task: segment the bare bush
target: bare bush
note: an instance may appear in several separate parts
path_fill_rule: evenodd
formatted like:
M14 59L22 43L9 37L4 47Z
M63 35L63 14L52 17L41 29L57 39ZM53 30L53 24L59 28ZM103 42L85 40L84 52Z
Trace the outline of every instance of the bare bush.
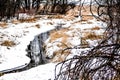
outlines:
M94 2L98 5L97 12L98 13L97 15L91 14L95 17L101 20L106 22L107 24L106 35L105 35L103 40L101 41L100 42L97 46L93 48L89 51L85 52L81 52L79 56L74 56L74 57L64 61L60 63L56 66L56 70L57 70L58 66L61 65L58 75L57 72L55 75L55 80L120 80L120 1L118 0L94 0ZM91 0L90 5L90 9L92 14L92 0ZM54 71L56 72L58 71Z

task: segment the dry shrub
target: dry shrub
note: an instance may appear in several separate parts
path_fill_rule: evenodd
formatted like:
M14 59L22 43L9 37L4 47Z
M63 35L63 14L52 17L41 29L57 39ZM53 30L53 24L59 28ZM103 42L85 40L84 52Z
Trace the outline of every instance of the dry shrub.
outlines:
M63 15L58 14L53 17L56 19L62 19L63 17Z
M94 26L96 27L88 28L87 28L83 30L88 30L93 31L102 29L98 26ZM85 33L84 31L83 33Z
M84 5L81 11L82 11L82 15L91 15L90 8L90 6L86 5ZM92 6L92 11L95 15L97 12L97 6L93 5L95 6Z
M52 62L60 62L64 61L69 54L70 54L70 50L62 51L64 50L61 50L54 52L54 59L53 57Z
M108 25L106 31L106 32L110 33L102 40L101 40L99 44L91 49L90 51L83 52L82 51L80 55L76 56L76 55L72 58L64 61L60 63L56 66L55 72L55 80L120 80L120 44L119 40L120 40L119 34L120 36L119 30L120 32L120 16L119 18L120 10L120 1L118 0L105 0L105 1L102 5L100 0L98 0L94 1L98 4L98 8L99 7L97 12L99 12L100 9L103 8L107 9L107 14L103 13L103 15L108 15L110 20L106 21ZM86 38L93 38L93 39L97 37L98 36L94 34L96 33L89 33L90 34L86 35ZM60 66L60 71L59 69L58 71L58 66ZM97 16L99 17L100 20L101 18L101 16ZM113 10L111 9L115 9L115 11ZM94 11L92 10L91 10L92 12ZM116 13L116 15L113 14ZM59 71L59 73L57 72Z
M94 26L96 27L91 28L91 30L100 30L100 27L98 26Z
M70 36L66 34L65 33L67 29L62 29L58 31L54 31L50 33L50 38L51 38L50 42L52 42L59 38L62 38L62 42L66 42L68 37Z
M17 44L12 41L6 40L0 44L3 46L11 47L15 45Z
M54 9L54 12L57 13L61 13L62 11L62 7L60 5L56 5Z
M88 48L89 46L89 44L84 37L83 39L82 37L81 42L81 47L84 48Z
M55 23L51 22L47 22L47 25L53 25Z
M101 35L97 35L93 32L86 32L82 35L84 35L83 39L92 39L90 40L102 39L102 36Z
M9 25L5 22L0 22L0 27L3 28L7 28L7 25Z
M38 24L35 25L36 28L40 28L40 25Z
M95 18L93 16L89 15L86 15L82 16L82 21L94 20L93 19Z
M11 21L13 24L17 24L21 22L18 20L13 20Z
M20 22L35 22L37 20L34 18L30 18L26 19L19 19Z
M52 18L57 19L62 19L63 17L63 15L59 14L55 14L57 15L50 15L49 14L48 19L54 19Z
M0 72L0 76L3 76L5 74L1 73Z
M75 13L74 9L71 9L65 13L67 14L65 15L70 16L74 16L75 14Z

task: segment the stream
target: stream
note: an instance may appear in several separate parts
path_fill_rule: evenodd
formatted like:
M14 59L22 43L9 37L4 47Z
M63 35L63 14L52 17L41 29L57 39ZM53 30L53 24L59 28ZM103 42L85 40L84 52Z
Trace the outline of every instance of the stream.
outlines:
M48 63L48 61L45 54L45 50L44 43L49 37L51 31L56 30L60 30L62 28L62 24L58 24L58 25L54 27L56 28L50 31L45 32L37 35L34 37L33 41L30 41L29 45L27 46L26 50L28 54L27 55L31 60L29 64L25 64L14 68L8 69L1 71L0 70L0 74L3 74L12 73L24 71L37 66L40 65L47 63Z
M47 63L48 61L46 57L45 52L44 42L49 38L50 32L56 30L60 30L61 29L63 24L61 23L59 24L56 26L55 25L55 29L45 32L35 36L34 40L30 42L30 44L28 46L26 51L28 52L27 56L31 59L31 61L29 65L27 66L28 68L35 67L39 65Z
M45 33L41 33L40 35L35 36L34 40L30 42L30 44L28 46L27 50L28 54L27 55L31 60L30 64L27 66L31 67L34 67L38 65L47 63L47 59L46 58L44 50L45 51L44 45L43 47L44 43L44 41L48 39L49 35L49 32L43 32ZM39 45L38 46L38 44L39 44Z

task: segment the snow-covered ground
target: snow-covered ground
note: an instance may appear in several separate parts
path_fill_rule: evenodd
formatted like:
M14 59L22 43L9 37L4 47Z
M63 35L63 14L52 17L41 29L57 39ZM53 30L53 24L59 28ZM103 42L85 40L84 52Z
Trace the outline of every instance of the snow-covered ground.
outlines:
M1 77L0 76L0 80L54 80L54 70L55 72L54 68L55 70L55 65L57 64L53 63L49 63L44 65L43 65L33 68L29 70L17 73L8 74L7 76L7 74Z
M73 3L77 5L81 4L79 3L80 1L85 4L89 4L91 0L69 0L68 3Z
M80 19L78 18L73 19L75 20L58 19L54 19L40 18L33 22L24 22L22 23L18 21L18 23L14 23L10 22L3 26L0 26L0 64L0 74L1 76L1 72L6 72L4 71L16 68L20 68L28 65L30 61L30 58L26 56L27 52L26 51L27 45L29 45L30 41L32 41L36 35L40 34L40 33L48 31L56 28L56 24L57 25L61 23L66 24L62 26L65 28L67 28L74 29L66 32L65 33L65 34L69 34L69 36L73 36L74 37L70 38L69 37L68 42L74 46L81 44L79 38L81 35L82 37L89 33L91 33L90 31L95 28L100 28L99 30L95 29L94 32L95 34L99 35L103 34L104 30L104 29L106 25L101 22L94 19L93 20L85 21L80 21ZM0 77L0 80L54 80L54 73L55 65L58 63L53 63L52 62L42 65L40 65L31 69L24 71L16 73L14 73L6 74ZM47 49L49 53L45 53L49 56L52 56L54 52L55 51L60 49L56 49L56 43L53 47L53 45L54 44L49 42L50 38L46 44L48 44ZM97 45L96 43L97 41L95 40L87 39L88 43L89 43L90 47ZM71 56L76 55L77 49L76 51L75 49L70 52L74 54L69 54L68 58L73 57ZM79 28L80 30L80 36L78 36L78 31L74 36L72 34L76 32ZM85 49L82 49L78 51L82 51ZM15 44L9 44L10 42ZM73 0L71 0L72 3ZM49 46L51 46L52 44L52 47ZM59 48L58 46L57 48ZM81 34L82 33L84 34Z
M24 23L14 24L8 23L7 28L3 29L1 27L0 32L0 36L1 36L0 40L1 44L5 42L3 41L11 41L15 43L16 44L11 47L7 46L4 46L4 43L2 47L0 44L0 56L1 54L0 63L1 61L0 68L0 73L3 70L19 66L27 64L31 61L30 60L27 56L24 56L28 53L24 50L28 47L27 46L30 42L31 41L34 39L34 36L46 31L50 30L55 28L54 25L50 26L52 25L47 25L47 23L48 21L51 22L50 20L44 20L40 21L38 20L37 22L33 23ZM36 25L39 25L40 27L41 28L37 28Z

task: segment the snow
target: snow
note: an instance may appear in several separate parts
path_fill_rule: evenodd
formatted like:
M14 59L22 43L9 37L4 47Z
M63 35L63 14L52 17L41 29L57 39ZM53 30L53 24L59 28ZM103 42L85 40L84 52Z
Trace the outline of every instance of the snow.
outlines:
M7 69L7 70L20 67L25 66L30 63L30 59L26 56L27 52L25 51L30 42L31 41L33 40L35 36L43 32L45 32L51 30L56 28L54 27L60 23L66 24L62 26L65 27L69 27L71 24L75 29L80 28L81 32L85 30L83 29L90 28L91 28L97 25L98 26L102 26L104 25L100 23L102 22L92 21L95 23L93 24L74 24L78 19L75 20L71 22L70 21L66 21L61 19L40 19L35 22L27 23L27 22L15 24L9 23L5 29L0 28L0 35L1 37L4 33L4 38L0 38L0 43L5 40L10 40L15 42L17 44L11 47L1 46L0 44L0 73L5 70ZM0 80L54 80L54 73L55 65L58 63L48 63L44 65L40 65L34 68L24 71L16 73L6 74L0 77ZM71 39L69 39L69 43L70 41L72 45L76 46L80 44L81 44L80 39L80 37L75 37L79 35L74 35L76 36ZM59 50L59 47L56 46L56 43L47 44L54 47L49 48L48 52L50 53L48 55L50 58L54 51ZM80 54L78 53L85 50L90 50L88 49L82 49L78 50L74 49L71 52L74 54L70 54L67 58L71 58L72 56ZM97 45L96 43L97 41L86 40L89 42L90 46ZM96 31L97 34L99 34L103 33L104 30L102 29L98 32ZM40 27L40 28L35 27L35 25L38 25L39 23ZM49 22L53 23L51 26L49 23ZM68 34L72 33L73 32L68 32ZM59 41L61 39L58 39L58 43ZM75 25L72 25L73 24Z
M70 39L67 41L72 42L70 43L74 46L80 45L81 41L79 37L74 37Z
M16 45L12 47L0 46L0 55L2 56L1 59L2 61L0 65L0 72L7 69L12 68L26 64L27 64L31 61L30 60L26 55L28 53L24 50L28 47L27 46L30 42L31 41L33 40L35 36L41 33L55 28L54 25L50 26L52 25L47 25L48 20L41 20L43 21L39 21L35 23L20 23L16 25L14 24L9 23L8 28L4 29L0 29L0 32L5 34L5 36L3 36L5 38L0 39L0 43L1 42L5 40L9 40L13 41L18 45ZM36 28L35 25L38 24L40 25L40 28ZM49 22L51 22L50 19ZM2 34L0 35L2 36Z
M0 77L0 80L53 80L54 78L54 74L53 76L55 69L55 65L57 64L53 63L50 63L43 65L33 68L29 70L17 73L14 73Z
M83 3L88 5L89 4L91 0L75 0L69 0L68 3L73 3L77 5L81 4L80 3L80 2L81 1L81 3Z

